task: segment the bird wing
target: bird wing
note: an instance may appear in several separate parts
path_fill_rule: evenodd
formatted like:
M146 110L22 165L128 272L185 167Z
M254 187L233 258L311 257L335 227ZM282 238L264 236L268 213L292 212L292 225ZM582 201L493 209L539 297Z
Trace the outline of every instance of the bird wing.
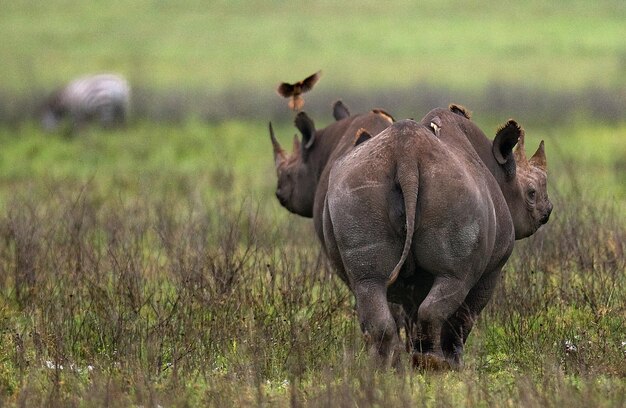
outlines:
M294 91L294 85L287 83L281 83L278 87L277 89L277 93L281 96L285 97L286 98L292 96Z
M320 78L321 74L321 70L300 81L299 83L301 87L301 92L306 92L312 89L315 84L317 83Z

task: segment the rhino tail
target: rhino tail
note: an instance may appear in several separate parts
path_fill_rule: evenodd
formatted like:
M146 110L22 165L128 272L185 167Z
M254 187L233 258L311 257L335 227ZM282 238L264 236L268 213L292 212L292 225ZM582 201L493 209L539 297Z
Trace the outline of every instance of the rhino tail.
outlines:
M419 173L416 161L410 160L404 155L402 156L407 158L397 164L397 181L403 194L406 218L406 226L405 224L406 233L404 245L401 257L390 275L387 286L391 286L397 279L401 269L410 253L413 235L414 234L419 178Z

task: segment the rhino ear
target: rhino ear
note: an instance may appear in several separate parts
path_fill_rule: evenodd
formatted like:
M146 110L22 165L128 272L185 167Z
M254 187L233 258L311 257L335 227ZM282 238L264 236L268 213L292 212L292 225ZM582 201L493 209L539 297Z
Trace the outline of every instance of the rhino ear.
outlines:
M519 125L514 120L510 119L507 123L500 128L496 134L492 147L493 154L497 162L501 165L503 165L508 176L515 176L515 161L513 155L513 149L519 139L523 135L523 131Z
M449 110L454 113L461 116L465 117L467 119L471 120L471 112L463 106L458 104L450 104L449 106Z
M361 128L356 132L355 137L354 146L357 146L363 143L372 138L371 134L367 132L367 130L363 128Z
M302 139L303 147L305 151L312 147L315 141L315 127L314 123L310 117L304 112L299 112L295 119L295 125L302 135Z
M333 116L337 122L338 120L344 119L350 116L350 112L348 108L341 100L338 100L334 103L333 108Z
M386 118L389 122L389 123L393 123L395 122L395 118L390 114L384 110L379 108L377 108L372 110L373 113L380 115Z

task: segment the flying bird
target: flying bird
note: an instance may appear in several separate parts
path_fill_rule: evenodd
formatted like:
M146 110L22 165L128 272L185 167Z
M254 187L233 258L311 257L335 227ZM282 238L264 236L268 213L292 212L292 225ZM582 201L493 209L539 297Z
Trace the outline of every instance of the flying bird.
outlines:
M292 84L282 82L276 90L279 95L290 99L288 103L290 108L295 111L301 110L304 104L304 100L300 95L311 90L318 81L321 75L321 71L318 71L303 80Z

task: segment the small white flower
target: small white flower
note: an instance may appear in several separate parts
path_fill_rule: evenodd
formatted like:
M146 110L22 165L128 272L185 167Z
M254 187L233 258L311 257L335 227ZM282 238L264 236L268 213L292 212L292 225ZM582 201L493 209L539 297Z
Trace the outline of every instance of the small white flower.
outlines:
M577 346L570 340L565 340L564 343L565 352L568 353L574 353L578 351L577 348Z
M68 370L78 372L76 373L81 373L86 370L90 372L94 370L94 368L92 365L88 365L84 368L82 368L78 366L73 363L71 363L67 366ZM64 370L64 366L59 364L59 365L55 364L54 362L50 360L46 360L45 363L45 367L51 370L57 370L55 369Z
M53 362L54 361L48 360L45 363L47 368L50 369L54 370L58 368L59 370L63 370L63 366L62 365L58 365Z

